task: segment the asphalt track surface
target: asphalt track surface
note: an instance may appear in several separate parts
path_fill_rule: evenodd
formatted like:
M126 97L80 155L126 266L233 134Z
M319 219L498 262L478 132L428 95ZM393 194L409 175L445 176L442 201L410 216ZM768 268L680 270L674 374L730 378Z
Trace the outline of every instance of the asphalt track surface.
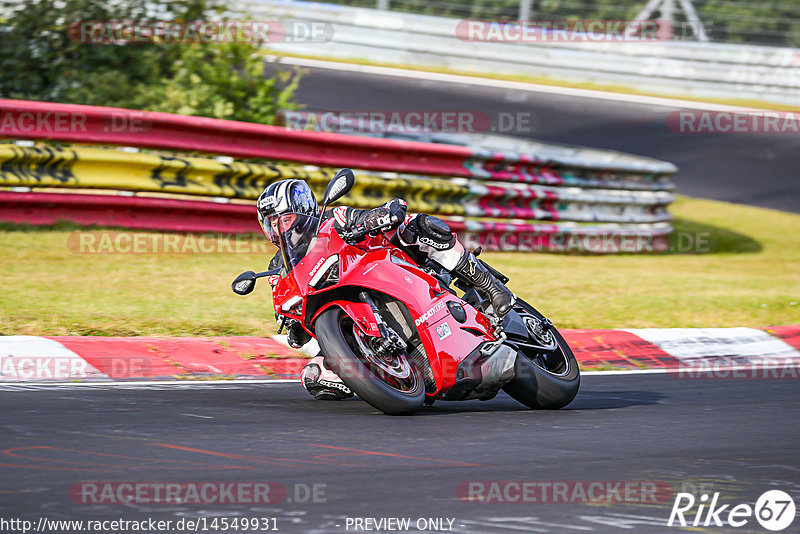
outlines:
M321 68L306 68L295 98L309 109L323 111L468 111L488 114L497 133L566 144L605 148L654 157L675 163L681 171L674 178L678 194L752 205L800 213L800 133L719 133L715 134L677 133L670 130L667 120L669 114L681 110L680 105L669 107L476 86L465 84L347 72ZM530 122L517 121L511 131L505 131L511 121L501 122L501 114L526 117Z
M452 532L474 533L557 532L673 532L680 529L666 527L674 492L720 493L720 503L754 502L766 489L781 489L797 496L800 489L799 429L797 424L798 388L794 380L681 379L663 374L585 376L578 398L561 411L530 411L505 395L487 402L438 403L411 417L386 417L358 399L336 402L313 401L297 383L158 386L136 388L68 386L61 387L0 386L0 517L38 519L173 519L205 517L274 517L281 532L346 533L347 517L454 518ZM287 488L291 500L297 487L325 484L315 503L237 504L137 504L81 505L69 500L69 487L79 481L182 482L220 481L279 482ZM489 504L459 500L457 488L465 481L510 481L653 481L669 484L670 493L656 503L617 502L593 505L582 502ZM744 529L708 528L706 532L764 532L753 519ZM799 518L786 532L797 532Z

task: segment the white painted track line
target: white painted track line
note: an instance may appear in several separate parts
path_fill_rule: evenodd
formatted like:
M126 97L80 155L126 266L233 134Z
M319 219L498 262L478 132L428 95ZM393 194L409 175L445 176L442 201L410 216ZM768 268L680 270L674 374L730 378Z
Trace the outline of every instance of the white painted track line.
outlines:
M13 381L0 381L0 391L7 390L20 390L28 388L68 388L77 387L81 388L106 387L126 389L145 388L155 386L175 386L179 389L226 387L256 384L261 385L292 384L299 383L299 379L236 379L232 380L172 380L150 381L146 380L136 381L111 381L107 380L88 382L35 382ZM582 371L580 376L624 376L650 374L689 374L693 372L702 374L707 371L701 370L670 368L650 369L609 370L595 371ZM713 367L713 372L747 371L752 369L752 365L741 365L739 366L725 366ZM780 370L784 368L784 363L759 367L757 371L764 371L774 369Z

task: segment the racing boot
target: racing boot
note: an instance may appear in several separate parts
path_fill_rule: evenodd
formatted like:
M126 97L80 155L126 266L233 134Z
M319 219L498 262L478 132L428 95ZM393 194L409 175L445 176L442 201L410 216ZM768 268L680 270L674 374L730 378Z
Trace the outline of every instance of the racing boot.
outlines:
M317 355L305 366L301 372L301 382L304 388L313 396L318 400L338 400L353 397L353 393L334 372L326 368L324 364L324 359L321 355Z
M502 319L512 308L516 298L512 292L483 266L477 259L471 251L466 251L451 272L458 278L477 289L489 299L496 315Z

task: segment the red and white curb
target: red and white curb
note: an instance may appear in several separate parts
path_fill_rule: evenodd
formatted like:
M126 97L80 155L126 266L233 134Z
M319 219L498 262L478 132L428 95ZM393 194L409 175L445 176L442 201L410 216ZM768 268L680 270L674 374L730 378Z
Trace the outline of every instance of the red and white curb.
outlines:
M306 361L297 352L272 339L252 337L166 338L138 337L60 337L0 336L0 381L42 381L147 380L195 380L291 378L296 378Z
M270 338L245 337L173 338L138 337L72 337L2 336L0 340L0 382L49 382L131 382L223 380L237 379L263 382L296 378L309 357L319 350L313 341L299 353L285 345L285 336ZM694 378L800 378L800 325L763 328L707 328L591 330L562 330L563 334L583 369L589 373L600 371L657 372L678 372Z

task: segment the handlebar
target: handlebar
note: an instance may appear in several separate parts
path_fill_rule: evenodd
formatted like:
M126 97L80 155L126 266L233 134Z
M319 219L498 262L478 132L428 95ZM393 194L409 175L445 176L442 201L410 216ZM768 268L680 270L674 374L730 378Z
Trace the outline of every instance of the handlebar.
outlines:
M345 242L352 245L360 242L369 236L376 236L392 228L391 224L372 229L359 228L349 231L343 232L341 236Z
M351 245L355 244L365 239L369 232L365 230L360 231L358 230L354 230L352 231L348 231L341 234L342 239L347 243Z

